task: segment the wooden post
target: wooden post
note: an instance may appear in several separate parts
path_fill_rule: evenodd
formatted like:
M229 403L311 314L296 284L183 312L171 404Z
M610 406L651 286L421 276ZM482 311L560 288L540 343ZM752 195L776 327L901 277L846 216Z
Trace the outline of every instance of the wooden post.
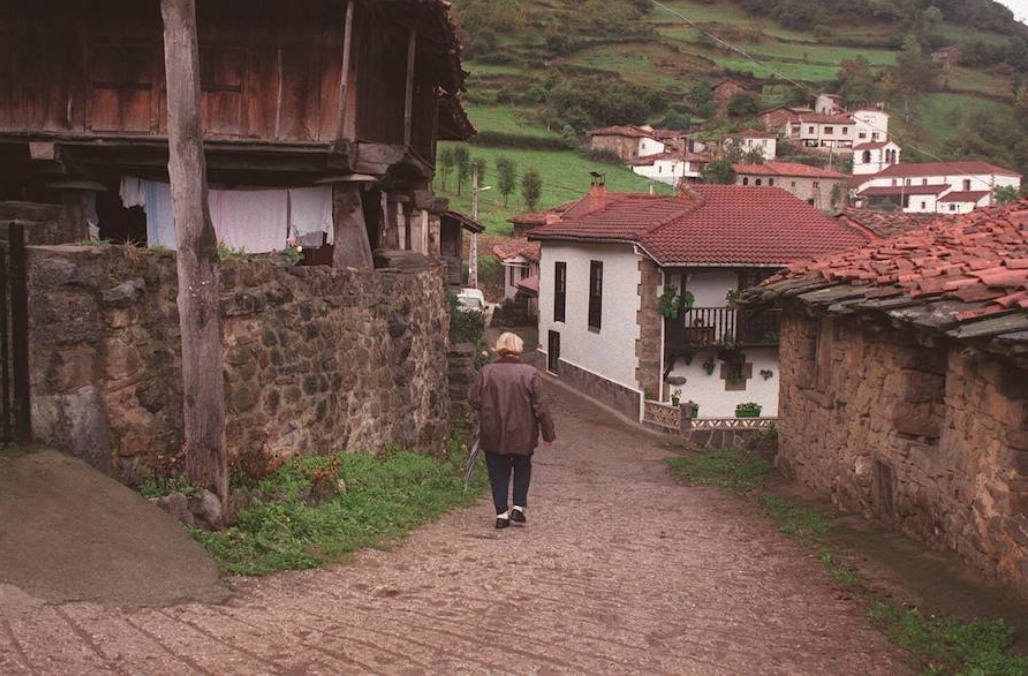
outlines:
M178 306L182 345L183 409L186 473L194 483L215 490L227 515L229 509L225 434L225 412L220 314L220 278L216 236L209 213L206 171L201 124L199 113L200 85L195 0L161 0L167 89L169 165L173 217L177 235Z
M417 28L412 26L409 32L405 97L404 132L404 146L410 147L412 142L412 129L413 99L415 59L417 43Z
M352 49L352 34L355 0L348 0L344 27L342 65L339 94L339 111L337 135L337 141L341 141L346 137L345 129L348 88Z
M333 184L334 247L333 260L333 267L339 268L346 267L373 269L374 264L364 216L360 184L355 182L338 182Z
M420 223L421 227L419 235L420 235L420 253L426 255L430 255L430 249L429 244L430 240L429 235L429 229L430 225L429 220L429 213L427 209L422 209L421 214Z
M409 249L408 242L408 225L402 202L397 202L396 207L396 217L398 233L399 249L405 250Z

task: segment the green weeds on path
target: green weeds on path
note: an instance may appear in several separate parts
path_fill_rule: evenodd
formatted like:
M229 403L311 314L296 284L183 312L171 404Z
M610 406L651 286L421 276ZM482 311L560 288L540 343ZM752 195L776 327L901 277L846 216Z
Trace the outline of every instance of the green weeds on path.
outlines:
M471 487L466 491L461 471L466 453L456 442L447 461L403 451L395 451L379 456L359 453L296 457L277 472L252 487L253 503L239 510L237 525L221 532L194 531L193 536L206 547L223 571L246 575L263 575L289 569L308 569L339 560L346 554L362 548L387 546L406 533L456 507L469 506L477 500L485 485L484 471L475 471ZM309 504L311 492L328 481L341 492L322 503Z
M713 452L675 456L668 460L673 476L683 482L728 489L758 504L778 525L778 530L817 552L822 563L837 583L862 597L869 605L869 618L894 643L912 652L921 662L926 673L953 673L975 675L1022 676L1028 673L1028 657L1012 653L1013 630L1001 620L980 619L964 622L955 618L927 616L916 608L907 608L894 601L878 598L864 583L856 572L848 568L822 542L831 527L825 514L800 503L773 495L764 488L765 480L773 465L763 456L736 450L720 450Z

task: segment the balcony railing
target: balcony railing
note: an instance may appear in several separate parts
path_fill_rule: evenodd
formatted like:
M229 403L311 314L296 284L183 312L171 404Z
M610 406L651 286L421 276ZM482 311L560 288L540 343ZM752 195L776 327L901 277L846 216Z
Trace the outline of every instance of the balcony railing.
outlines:
M741 347L778 346L779 340L781 310L740 310L728 307L701 307L682 311L677 319L667 319L666 330L667 345L672 353L710 346Z

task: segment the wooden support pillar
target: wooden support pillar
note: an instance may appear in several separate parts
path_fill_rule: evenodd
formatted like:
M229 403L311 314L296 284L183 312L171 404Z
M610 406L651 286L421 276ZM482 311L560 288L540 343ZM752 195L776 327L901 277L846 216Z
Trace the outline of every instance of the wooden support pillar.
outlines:
M364 214L360 184L356 182L338 182L333 184L334 249L333 258L333 268L349 267L363 269L373 269L374 265Z
M403 204L398 202L396 205L396 219L398 234L398 248L405 250L409 249L408 225L404 209Z
M225 410L220 312L220 284L217 240L209 212L206 170L200 114L200 77L195 0L160 0L164 29L164 49L167 92L169 170L173 216L177 237L178 305L182 347L183 407L186 473L195 484L214 490L222 502L224 514L229 515L228 476L225 431Z
M405 96L404 133L404 145L410 148L412 141L412 127L413 107L415 59L417 44L417 31L416 27L412 26L409 32Z
M353 27L355 0L349 0L345 15L342 54L342 65L339 94L338 126L336 136L338 142L346 138L346 113L349 84L349 77L351 64Z
M428 210L422 209L420 213L419 252L425 255L429 255L430 251L429 246L429 214Z

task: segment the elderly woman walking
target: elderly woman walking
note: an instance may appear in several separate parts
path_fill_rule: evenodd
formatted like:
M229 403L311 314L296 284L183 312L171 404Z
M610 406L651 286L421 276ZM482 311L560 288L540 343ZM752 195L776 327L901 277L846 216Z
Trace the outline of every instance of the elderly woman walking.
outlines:
M520 361L524 342L515 333L504 333L498 339L495 350L500 359L484 367L472 387L470 399L480 418L480 449L484 451L496 512L496 529L506 528L512 524L526 525L527 500L531 476L532 456L539 442L540 427L545 445L551 445L556 436L553 420L546 401L540 376L536 368ZM513 509L508 507L508 492L513 471Z

